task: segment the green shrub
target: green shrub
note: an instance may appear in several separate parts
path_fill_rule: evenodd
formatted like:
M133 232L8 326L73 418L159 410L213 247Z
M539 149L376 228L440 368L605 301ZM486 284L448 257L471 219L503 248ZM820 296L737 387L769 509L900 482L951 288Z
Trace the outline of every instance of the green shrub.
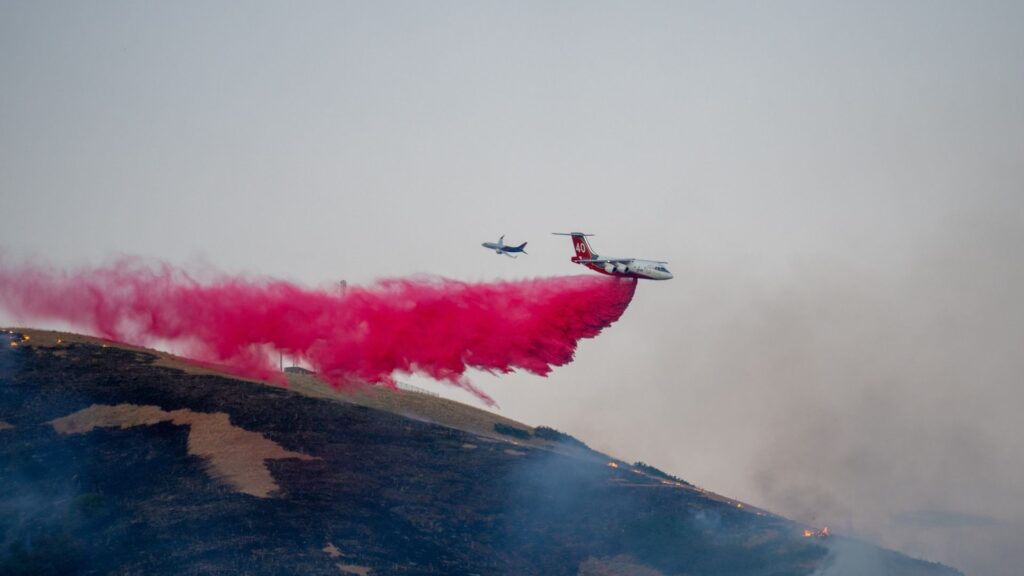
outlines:
M661 478L667 480L677 482L688 485L693 485L673 475L668 474L653 466L647 464L641 461L633 463L633 467L649 475Z
M582 448L588 449L586 444L572 436L547 426L538 426L534 431L534 436L542 439L564 444L571 445Z
M101 494L95 493L85 493L74 499L73 504L75 508L85 516L92 516L100 512L107 506L104 498Z
M500 423L495 423L494 426L495 431L501 434L524 440L528 440L531 435L529 431L524 429L507 425Z

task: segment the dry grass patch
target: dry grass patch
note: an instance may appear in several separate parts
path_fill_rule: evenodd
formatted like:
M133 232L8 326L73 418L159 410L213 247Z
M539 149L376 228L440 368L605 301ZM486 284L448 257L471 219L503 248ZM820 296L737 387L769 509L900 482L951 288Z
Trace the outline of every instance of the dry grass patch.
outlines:
M372 570L368 567L351 564L340 564L335 564L343 574L350 574L358 576L369 576Z
M341 552L336 546L329 542L322 550L323 552L327 554L332 558L336 558L342 556Z
M167 412L156 406L142 406L130 404L113 405L95 405L50 422L54 429L61 434L77 434L86 433L98 427L115 427L123 429L166 422L189 427L188 453L206 459L210 464L210 474L241 492L260 498L270 497L278 488L266 465L266 460L285 459L313 460L317 459L305 454L289 451L260 434L231 425L229 417L226 413L202 413L184 409Z
M73 344L96 346L103 348L113 348L152 355L156 358L153 365L179 370L188 374L221 376L254 382L262 382L233 374L229 371L220 369L215 365L203 364L153 349L107 340L102 338L71 333L25 328L0 328L0 330L11 331L30 337L19 343L20 346L46 348L59 348ZM63 354L58 350L57 355Z

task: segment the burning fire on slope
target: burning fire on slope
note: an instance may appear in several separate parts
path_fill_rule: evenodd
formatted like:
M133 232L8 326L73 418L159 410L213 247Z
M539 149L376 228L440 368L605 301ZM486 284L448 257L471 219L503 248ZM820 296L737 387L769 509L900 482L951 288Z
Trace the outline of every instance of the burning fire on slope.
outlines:
M19 342L13 339L9 341L9 347L15 347L19 346ZM26 342L31 340L30 336L26 335L21 335L21 342ZM9 334L14 335L14 332L8 332Z
M819 538L824 539L830 537L830 531L827 526L820 529L803 529L803 536L806 538Z

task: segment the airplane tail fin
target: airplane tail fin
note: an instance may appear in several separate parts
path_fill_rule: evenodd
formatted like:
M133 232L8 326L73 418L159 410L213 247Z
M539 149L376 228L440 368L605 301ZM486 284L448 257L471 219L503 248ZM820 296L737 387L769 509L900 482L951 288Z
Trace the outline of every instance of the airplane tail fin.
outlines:
M584 259L594 258L596 256L593 252L586 237L587 235L580 233L573 233L571 236L577 257Z
M569 233L552 233L558 235L571 236L576 257L580 259L589 259L596 258L597 254L592 251L588 241L587 242L587 237L593 235L580 232L573 232Z
M525 247L527 244L527 242L525 242L516 247L516 248L524 254L528 254L525 251Z

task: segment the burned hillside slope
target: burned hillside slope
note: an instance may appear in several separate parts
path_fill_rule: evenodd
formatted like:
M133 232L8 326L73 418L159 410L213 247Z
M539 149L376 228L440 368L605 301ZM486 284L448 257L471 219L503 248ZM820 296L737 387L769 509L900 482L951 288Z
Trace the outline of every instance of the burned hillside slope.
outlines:
M150 353L76 338L39 346L8 333L0 353L0 537L0 574L342 574L737 575L812 574L829 560L826 541L802 536L802 527L774 515L738 507L685 485L628 466L610 467L606 458L577 446L567 450L448 427L365 406L202 372L189 373ZM888 574L954 574L942 567L889 553Z

